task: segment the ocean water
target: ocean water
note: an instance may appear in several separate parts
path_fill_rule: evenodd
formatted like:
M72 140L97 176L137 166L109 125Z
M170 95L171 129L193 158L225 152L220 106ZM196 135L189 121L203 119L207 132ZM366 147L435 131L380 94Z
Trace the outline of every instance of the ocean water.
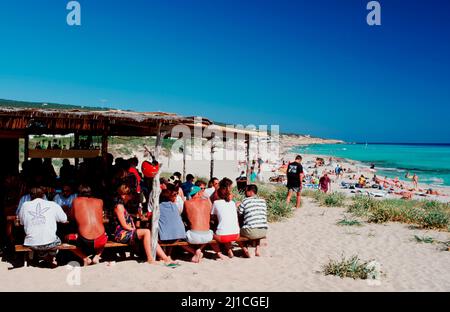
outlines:
M398 177L404 181L406 172L415 173L419 176L419 183L424 183L437 186L450 186L450 144L367 144L332 144L301 146L293 148L293 153L306 154L317 154L350 159L359 161L367 165L374 164L378 176Z

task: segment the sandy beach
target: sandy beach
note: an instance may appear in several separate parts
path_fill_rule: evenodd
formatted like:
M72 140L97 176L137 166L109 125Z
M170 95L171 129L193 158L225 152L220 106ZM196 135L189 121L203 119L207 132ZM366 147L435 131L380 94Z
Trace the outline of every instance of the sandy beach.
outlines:
M443 241L450 239L449 232L428 231L413 229L404 224L390 223L385 225L365 224L361 227L351 227L339 226L335 223L346 214L343 208L321 208L308 199L304 199L304 206L295 212L294 216L282 222L270 224L270 229L262 257L249 259L238 257L224 261L205 259L199 265L182 261L180 267L172 269L159 265L151 265L138 263L134 260L112 263L103 262L98 265L80 268L80 285L69 285L66 280L73 269L68 266L59 267L54 270L29 267L9 270L10 264L4 262L0 263L0 273L2 277L1 291L164 291L236 291L240 292L253 291L450 291L450 272L448 268L450 261L450 252L441 250L441 246L434 244L423 244L415 242L414 235L427 235ZM362 260L375 260L381 264L382 276L378 283L374 284L364 280L343 279L332 276L325 276L320 272L325 264L331 259L339 259L341 255L350 256L357 254Z
M446 242L450 240L450 233L442 231L422 230L401 223L373 224L365 223L360 227L340 226L335 224L347 215L344 208L323 208L309 198L304 198L302 208L296 210L292 217L276 223L271 223L269 233L264 245L262 257L242 258L237 248L236 257L225 261L214 260L211 255L198 264L182 261L180 267L173 269L158 265L139 264L135 259L115 262L102 262L98 265L80 268L67 265L52 270L32 267L21 267L12 269L12 264L5 262L0 263L0 273L2 280L0 291L150 291L154 292L179 291L236 291L240 292L253 291L450 291L450 252L444 251L443 244L429 244L419 243L414 239L415 235L432 237L437 241ZM341 256L350 257L357 254L362 261L376 261L380 266L382 274L379 280L372 282L324 275L321 271L330 260L339 260ZM238 161L216 160L214 176L234 178L239 175ZM209 176L209 161L186 161L186 172L205 178ZM164 172L182 171L182 162L162 156ZM340 163L356 172L365 172L366 168L353 161L340 159ZM303 165L308 172L317 155L304 155ZM332 190L345 192L351 196L350 190L341 190L337 180L333 177ZM282 151L282 159L291 160L295 157L287 148ZM73 283L73 272L80 272L80 284ZM275 174L268 168L263 174L265 180ZM142 160L144 156L139 150L133 153ZM322 166L321 170L334 169L329 166ZM442 188L443 192L448 192L448 188Z

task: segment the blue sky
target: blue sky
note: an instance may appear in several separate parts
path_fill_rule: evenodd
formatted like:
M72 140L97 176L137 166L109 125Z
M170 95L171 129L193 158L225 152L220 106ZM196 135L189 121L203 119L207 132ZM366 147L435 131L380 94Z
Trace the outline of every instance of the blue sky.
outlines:
M66 23L66 0L30 0L12 1L0 0L0 98L94 106L102 106L143 111L165 111L188 115L202 115L217 121L246 124L279 124L282 131L304 133L353 141L404 142L450 142L448 119L450 115L450 0L416 1L395 0L381 1L382 26L369 27L366 23L366 1L356 0L278 1L270 0L80 0L82 11L82 27L69 27Z

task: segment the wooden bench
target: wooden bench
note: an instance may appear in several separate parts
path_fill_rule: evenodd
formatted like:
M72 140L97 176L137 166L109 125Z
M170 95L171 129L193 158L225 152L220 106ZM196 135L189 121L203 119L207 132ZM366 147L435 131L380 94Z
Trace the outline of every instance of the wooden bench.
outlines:
M16 245L14 250L18 253L24 253L24 262L25 266L29 266L30 261L34 258L33 257L34 251L29 247L22 245ZM53 250L68 250L72 251L78 249L78 247L72 244L64 243L62 243L62 244L52 249ZM105 248L127 247L130 245L115 242L111 241L108 241L105 246Z
M18 253L24 253L24 264L29 267L29 263L33 258L33 250L29 247L22 245L16 245L14 250ZM160 247L178 247L194 245L186 241L180 241L172 243L160 243ZM51 250L76 250L78 247L72 244L63 243ZM105 246L105 248L130 247L129 245L112 241L108 241ZM238 242L251 242L256 241L241 236ZM206 245L217 244L218 241L212 240Z

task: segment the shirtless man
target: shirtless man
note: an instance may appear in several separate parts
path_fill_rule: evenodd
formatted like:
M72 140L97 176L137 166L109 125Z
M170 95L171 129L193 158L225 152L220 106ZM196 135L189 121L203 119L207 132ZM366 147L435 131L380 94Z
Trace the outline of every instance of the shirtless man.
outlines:
M412 178L414 186L414 190L417 190L418 188L418 179L419 179L417 175L416 176L415 172Z
M107 237L103 223L103 202L101 199L91 198L91 187L81 185L79 188L79 197L73 200L72 209L72 218L77 222L78 230L77 245L81 250L77 249L73 252L78 256L83 259L84 265L95 264L99 263L100 257L107 241ZM94 255L92 260L88 257Z
M210 218L212 205L210 200L204 197L204 190L197 186L194 186L190 193L191 199L184 202L184 215L187 220L190 229L186 233L187 241L191 244L199 245L199 249L190 251L194 255L191 262L199 262L203 256L202 250L208 242L210 242L213 238L213 233L210 229Z

